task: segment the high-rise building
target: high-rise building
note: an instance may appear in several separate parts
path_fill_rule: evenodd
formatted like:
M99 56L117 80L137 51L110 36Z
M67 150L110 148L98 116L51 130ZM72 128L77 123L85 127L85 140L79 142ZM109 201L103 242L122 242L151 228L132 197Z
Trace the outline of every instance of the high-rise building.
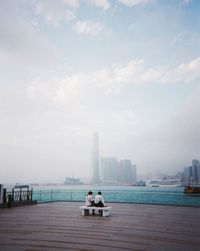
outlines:
M137 179L136 176L136 165L133 165L131 161L132 160L126 159L120 161L119 174L118 182L124 184L133 184L136 180Z
M101 179L104 183L111 184L119 184L130 185L136 182L136 165L133 165L131 161L132 160L126 159L119 161L115 158L108 157L106 158L102 158L101 161Z
M118 182L119 164L118 160L116 158L112 157L108 157L106 158L101 158L101 179L103 183L112 184L116 184Z
M187 166L189 167L185 167L184 170L184 180L187 184L188 183L192 182L192 166Z
M91 150L91 159L92 175L92 183L95 184L99 184L100 180L99 175L99 137L97 133L95 133L92 135Z
M188 167L185 167L184 170L184 179L186 183L194 184L196 183L200 183L200 161L195 159L195 160L192 161L192 165Z
M196 159L192 161L192 170L193 178L194 182L200 182L200 178L198 174L199 174L200 163L198 159L197 161Z

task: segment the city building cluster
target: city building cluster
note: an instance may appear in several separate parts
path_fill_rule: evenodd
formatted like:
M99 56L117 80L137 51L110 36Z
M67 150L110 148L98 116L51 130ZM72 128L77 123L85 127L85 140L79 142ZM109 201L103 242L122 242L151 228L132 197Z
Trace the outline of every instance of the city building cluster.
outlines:
M93 172L92 179L92 183L95 184L113 184L128 185L132 185L137 180L136 169L136 165L133 165L131 160L129 159L124 159L119 161L114 157L104 157L100 158L99 149L99 138L97 133L95 133L92 138L91 147L91 156L92 174Z
M115 158L111 158L109 157L107 158L101 158L101 173L100 171L101 182L107 184L130 184L130 185L136 182L136 165L133 165L130 159L124 159L119 161Z
M192 162L192 165L184 168L184 182L187 184L195 185L196 184L200 184L200 161L196 159L195 158Z

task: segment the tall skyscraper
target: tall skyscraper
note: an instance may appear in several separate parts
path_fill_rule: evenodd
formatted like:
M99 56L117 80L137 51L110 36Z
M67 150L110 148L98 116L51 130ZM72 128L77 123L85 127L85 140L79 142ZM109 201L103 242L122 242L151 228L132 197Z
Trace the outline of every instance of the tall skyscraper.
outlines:
M95 184L99 184L100 180L99 175L99 160L100 162L99 157L99 137L97 133L95 133L92 135L91 150L91 158L92 174L92 183Z

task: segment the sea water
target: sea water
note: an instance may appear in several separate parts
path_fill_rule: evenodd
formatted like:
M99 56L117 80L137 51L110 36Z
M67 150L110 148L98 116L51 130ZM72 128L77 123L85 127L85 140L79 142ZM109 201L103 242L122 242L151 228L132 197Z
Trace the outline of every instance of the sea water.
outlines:
M145 187L123 186L96 186L82 185L80 186L54 186L50 187L46 186L36 187L33 188L33 200L36 200L40 203L44 202L59 201L74 201L84 202L88 191L92 191L94 195L99 191L101 191L106 203L110 202L127 203L133 203L137 204L141 203L146 204L176 205L187 206L200 206L200 195L192 195L184 194L184 187Z

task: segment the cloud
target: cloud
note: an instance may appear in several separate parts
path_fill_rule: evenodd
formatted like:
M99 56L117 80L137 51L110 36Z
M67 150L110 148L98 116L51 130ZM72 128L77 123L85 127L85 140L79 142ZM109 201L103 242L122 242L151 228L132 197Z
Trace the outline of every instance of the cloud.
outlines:
M120 91L121 87L131 82L134 77L140 70L140 66L142 63L141 59L137 61L131 61L126 65L113 65L112 67L104 68L104 69L88 73L84 72L80 72L72 75L65 76L65 78L58 82L55 94L53 101L61 105L73 105L79 103L82 99L82 97L88 95L92 95L95 93L106 95L117 93Z
M35 5L35 13L43 18L46 24L55 26L59 26L61 24L72 20L75 18L75 14L74 9L78 7L78 1L70 1L65 0L61 1L61 0L56 1L50 0L45 0L43 1L37 1ZM72 7L69 9L67 9L67 7Z
M181 4L184 5L188 5L192 0L181 0Z
M177 81L182 81L189 82L194 80L200 77L200 57L199 57L188 63L183 63L178 66L175 70L174 73L175 73L175 77Z
M128 83L137 83L139 74L142 70L143 61L141 60L132 60L134 61L129 61L128 63L123 65L121 64L115 64L111 66L95 72L91 74L92 80L96 85L100 89L104 90L105 93L108 94L115 92L115 93L120 91L120 88Z
M106 11L107 10L111 7L110 2L107 0L88 0L88 4L89 3L97 7L101 8Z
M110 90L111 93L116 89L120 88L125 85L130 84L143 84L147 83L158 84L171 84L181 82L190 82L200 77L200 57L195 59L188 63L182 63L173 69L166 66L152 67L147 67L143 60L133 60L124 65L116 64L110 67L97 71L93 73L93 82L100 88Z
M146 67L143 60L134 60L130 61L126 64L115 64L109 67L97 71L87 72L79 72L72 74L67 74L63 78L54 80L48 79L44 80L40 79L33 81L27 90L29 97L33 98L38 95L47 97L47 94L50 100L59 105L71 107L75 105L81 105L82 102L88 99L92 95L96 93L103 95L111 95L120 93L126 85L155 84L189 83L200 77L200 58L197 58L188 63L182 63L173 69L166 67Z
M98 22L86 21L78 21L74 26L74 30L78 33L88 35L93 35L93 36L97 35L103 30L103 26L102 24Z
M152 0L118 0L119 3L120 1L120 3L125 5L129 7L133 7L137 5L146 4L150 2L152 2Z
M80 100L82 95L84 95L84 91L86 84L88 80L87 75L82 73L78 73L78 74L70 76L67 76L58 83L55 91L54 96L52 100L56 103L60 105L69 106L77 104L79 104Z
M63 4L64 3L70 7L73 8L78 8L79 6L79 0L63 0Z

